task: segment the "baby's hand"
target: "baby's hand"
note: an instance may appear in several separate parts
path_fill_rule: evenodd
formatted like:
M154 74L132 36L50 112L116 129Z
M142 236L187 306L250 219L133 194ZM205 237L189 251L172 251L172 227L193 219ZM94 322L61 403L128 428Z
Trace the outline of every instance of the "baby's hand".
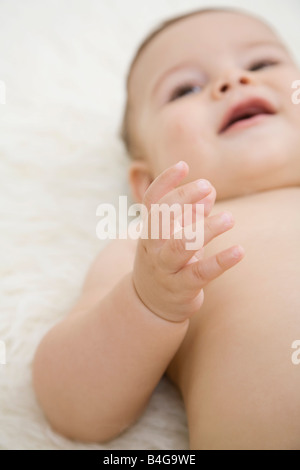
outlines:
M174 222L170 239L162 239L161 234L159 239L139 238L133 272L133 281L137 294L142 301L153 313L166 320L176 322L182 322L189 318L199 310L203 303L203 287L210 282L238 263L244 257L244 250L239 246L232 247L209 258L204 259L204 248L192 251L186 248L188 240L182 232L181 238L174 238ZM154 180L144 195L143 204L148 208L148 223L150 228L151 210L151 204L167 204L171 206L176 203L182 205L200 203L204 205L204 246L217 236L233 228L234 222L231 214L226 212L208 218L215 202L216 193L211 184L205 180L192 182L175 188L188 173L188 166L184 161L167 169Z

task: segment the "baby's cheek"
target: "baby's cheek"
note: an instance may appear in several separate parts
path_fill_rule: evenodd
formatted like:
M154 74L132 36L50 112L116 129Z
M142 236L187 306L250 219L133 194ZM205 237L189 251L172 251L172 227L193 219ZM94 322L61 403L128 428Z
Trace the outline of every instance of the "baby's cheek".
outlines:
M196 112L188 107L180 106L176 107L174 103L171 108L165 112L159 124L158 133L160 137L162 147L167 151L171 151L176 153L189 152L197 147L201 146L201 142L204 138L205 133L203 127Z
M279 107L279 111L281 110L280 108L286 108L286 106L290 107L293 103L292 101L292 97L294 90L292 86L296 80L300 80L300 71L296 68L284 67L274 75L271 75L267 84L272 89L276 91L277 97L277 102L274 103Z

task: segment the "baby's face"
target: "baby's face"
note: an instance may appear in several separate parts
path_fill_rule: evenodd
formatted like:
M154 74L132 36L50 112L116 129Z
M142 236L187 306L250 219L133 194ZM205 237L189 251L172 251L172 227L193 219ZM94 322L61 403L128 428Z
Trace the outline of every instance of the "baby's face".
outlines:
M183 183L199 178L206 178L216 187L219 199L233 197L257 191L300 184L300 105L292 104L292 83L300 77L300 72L278 37L264 24L251 17L234 13L218 12L190 17L170 26L153 39L143 52L133 70L130 85L131 100L133 104L135 128L142 142L144 155L154 178L166 168L180 160L185 160L190 166L189 176ZM244 114L262 114L253 119L246 120L221 131L222 123L232 108L246 102Z

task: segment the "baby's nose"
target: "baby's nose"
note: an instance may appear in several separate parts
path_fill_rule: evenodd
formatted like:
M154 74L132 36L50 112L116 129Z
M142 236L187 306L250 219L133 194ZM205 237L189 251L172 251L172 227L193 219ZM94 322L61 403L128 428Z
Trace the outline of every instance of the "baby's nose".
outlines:
M227 76L220 79L216 80L212 87L212 95L214 99L221 99L225 93L238 86L243 85L253 85L254 81L252 77L247 72L243 71L241 72L234 72L226 75Z

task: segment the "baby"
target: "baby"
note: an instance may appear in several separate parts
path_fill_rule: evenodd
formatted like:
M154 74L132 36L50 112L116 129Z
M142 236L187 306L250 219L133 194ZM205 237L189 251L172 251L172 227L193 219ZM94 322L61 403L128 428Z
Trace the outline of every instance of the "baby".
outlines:
M102 442L111 440L135 422L145 408L163 373L180 389L187 413L191 449L300 449L300 368L293 365L291 344L300 337L300 108L292 102L292 83L299 78L300 71L276 33L259 19L242 11L223 9L201 10L167 22L144 42L133 62L128 79L128 98L122 135L132 158L129 177L134 198L150 208L153 203L205 204L204 248L197 251L186 250L185 238L122 240L111 241L100 254L89 271L78 302L68 316L45 336L36 353L33 371L34 386L40 403L53 428L71 439Z

